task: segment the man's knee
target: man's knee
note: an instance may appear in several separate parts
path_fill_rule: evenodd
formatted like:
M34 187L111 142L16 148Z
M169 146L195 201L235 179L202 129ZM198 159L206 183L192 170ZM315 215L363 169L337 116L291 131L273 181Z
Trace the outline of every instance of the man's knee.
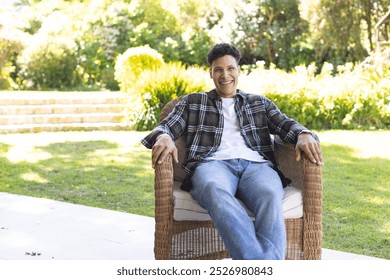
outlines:
M203 183L197 183L193 182L193 187L191 191L191 194L196 194L196 196L201 196L206 199L210 199L212 200L220 198L222 196L231 196L230 190L218 182L214 180L210 180L206 181L203 181Z
M271 201L280 201L283 197L284 191L282 185L267 185L266 187L262 188L261 194L262 192L262 197L266 198Z

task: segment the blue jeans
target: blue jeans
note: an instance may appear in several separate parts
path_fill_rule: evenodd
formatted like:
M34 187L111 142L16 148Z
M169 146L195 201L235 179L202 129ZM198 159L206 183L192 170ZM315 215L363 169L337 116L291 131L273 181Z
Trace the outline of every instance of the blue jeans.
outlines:
M202 163L196 168L191 180L193 188L189 192L195 200L208 211L230 254L233 259L261 259L265 260L284 259L286 248L286 233L282 207L282 202L284 190L279 176L269 161L257 163L241 159L232 159L230 160L215 160ZM237 197L255 214L255 223L251 220L242 205L238 202Z

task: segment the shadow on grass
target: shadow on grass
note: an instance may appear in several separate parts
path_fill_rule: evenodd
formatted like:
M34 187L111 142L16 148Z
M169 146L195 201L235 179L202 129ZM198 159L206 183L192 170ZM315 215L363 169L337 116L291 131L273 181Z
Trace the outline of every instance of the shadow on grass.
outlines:
M344 146L322 144L324 160L323 175L324 198L323 203L324 248L326 248L390 259L390 172L390 160L382 158L360 158L355 156L356 152L351 148Z
M123 151L116 142L100 141L83 141L56 143L52 143L46 146L34 147L38 152L42 152L49 156L44 159L38 160L32 163L25 161L15 163L10 161L4 156L0 157L0 191L53 199L68 202L104 208L149 216L154 216L154 200L153 177L150 161L150 152L140 145L129 148ZM4 155L10 146L0 142L0 151Z

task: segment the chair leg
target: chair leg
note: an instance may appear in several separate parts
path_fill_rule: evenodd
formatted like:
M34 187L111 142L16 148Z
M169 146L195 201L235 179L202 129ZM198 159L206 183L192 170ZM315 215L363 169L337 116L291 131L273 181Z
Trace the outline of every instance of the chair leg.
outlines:
M155 228L154 252L154 253L156 261L157 260L168 260L172 259L171 255L172 243L172 226L168 227L166 222L164 223L160 223L156 221Z

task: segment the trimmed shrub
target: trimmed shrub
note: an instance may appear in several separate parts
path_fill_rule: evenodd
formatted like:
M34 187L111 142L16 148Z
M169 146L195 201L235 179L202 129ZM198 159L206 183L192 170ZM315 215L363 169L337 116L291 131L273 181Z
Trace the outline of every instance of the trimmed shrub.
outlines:
M256 66L244 67L239 80L239 88L247 92L266 96L275 102L283 113L311 129L390 129L390 68L384 64L381 68L358 68L354 70L351 63L338 68L338 74L333 76L333 65L325 63L320 74L316 75L317 70L314 64L296 67L293 72L286 72L271 65L270 69L264 69L264 63L259 62ZM158 68L154 63L145 70L139 61L139 67L129 68L122 73L123 77L129 77L133 82L127 84L123 90L129 92L130 103L128 117L129 124L136 130L150 130L157 124L161 110L166 103L175 98L189 93L209 90L214 87L207 71L201 68L185 68L181 63L162 63ZM134 69L136 69L136 73L130 72Z
M80 85L82 81L79 77L77 70L77 56L75 51L76 46L73 40L60 37L48 37L47 39L37 40L23 51L18 61L18 63L21 69L19 73L20 85L22 89L41 90L66 90L70 88L74 88Z
M147 70L155 71L164 64L163 56L155 50L150 48L149 46L143 46L141 47L130 48L123 53L124 54L118 56L115 66L115 79L117 80L122 91L132 93L137 92L134 87L141 73Z
M142 105L136 110L132 110L129 115L129 121L135 130L149 130L153 128L158 124L161 111L164 106L171 100L190 93L203 91L208 88L208 79L207 72L199 68L194 68L196 67L186 69L182 64L177 62L164 64L159 69L145 71L141 73L134 89L141 95L140 101Z
M331 76L333 65L325 64L320 75L315 76L316 69L313 64L308 67L296 67L294 72L289 73L273 68L266 70L260 63L248 76L244 77L244 82L253 93L265 95L275 102L282 112L306 126L312 129L390 129L390 82L388 76L390 72L388 67L377 70L370 68L351 70L353 65L346 65L343 69L339 66L339 75Z

